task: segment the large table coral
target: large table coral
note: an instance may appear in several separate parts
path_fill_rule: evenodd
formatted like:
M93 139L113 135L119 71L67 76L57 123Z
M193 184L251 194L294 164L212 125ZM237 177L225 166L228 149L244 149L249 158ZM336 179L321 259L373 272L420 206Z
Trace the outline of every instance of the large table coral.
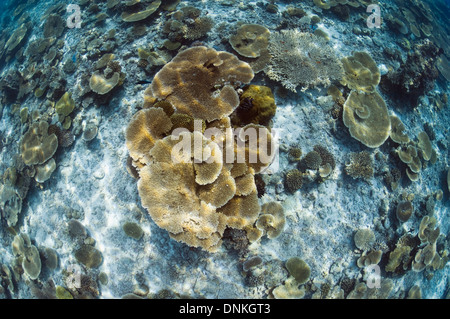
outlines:
M268 128L255 124L247 125L234 134L229 116L239 104L239 98L235 88L244 83L250 82L254 75L250 66L232 54L204 47L194 47L181 52L157 73L149 89L145 94L146 99L145 108L136 113L126 131L127 146L139 178L137 186L142 203L158 226L168 231L171 237L194 247L200 247L211 252L220 247L225 229L229 227L242 230L253 228L261 209L259 205L254 176L269 165L274 155L274 143ZM179 116L189 116L194 125L179 125ZM159 107L170 103L174 108ZM270 148L269 155L263 146Z
M250 66L246 63L239 60L233 54L208 48L203 46L189 48L181 52L160 70L155 76L151 85L153 94L156 98L168 100L179 112L210 121L216 120L229 115L239 105L239 98L233 86L251 82L254 74Z

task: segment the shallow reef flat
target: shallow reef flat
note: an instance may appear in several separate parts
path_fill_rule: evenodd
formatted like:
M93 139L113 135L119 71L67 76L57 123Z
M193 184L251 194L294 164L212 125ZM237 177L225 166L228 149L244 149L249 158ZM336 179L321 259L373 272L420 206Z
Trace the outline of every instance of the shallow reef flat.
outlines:
M448 3L441 1L310 0L288 1L75 0L70 6L59 1L2 1L0 32L0 299L35 299L126 298L163 299L194 298L223 299L445 299L450 297L449 234L450 227L449 48Z

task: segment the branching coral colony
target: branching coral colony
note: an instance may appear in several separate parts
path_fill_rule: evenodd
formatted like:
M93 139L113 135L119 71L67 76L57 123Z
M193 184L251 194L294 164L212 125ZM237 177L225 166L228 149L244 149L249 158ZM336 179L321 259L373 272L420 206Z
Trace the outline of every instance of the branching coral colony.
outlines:
M158 226L167 230L172 238L194 247L199 247L212 252L220 247L226 227L254 232L258 232L255 225L261 210L254 176L270 164L274 155L274 142L269 129L259 124L248 124L233 134L230 116L240 103L236 89L243 84L249 83L253 78L254 74L250 66L230 53L218 51L199 45L182 51L156 74L151 85L145 92L144 108L135 114L126 130L126 143L134 166L138 173L138 189L142 203Z

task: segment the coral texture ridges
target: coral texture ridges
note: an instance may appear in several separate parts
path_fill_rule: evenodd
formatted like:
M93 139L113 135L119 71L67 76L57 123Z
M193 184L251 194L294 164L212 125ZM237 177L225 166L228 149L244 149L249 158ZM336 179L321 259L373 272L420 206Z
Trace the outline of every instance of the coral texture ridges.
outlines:
M126 131L126 144L138 177L138 190L142 204L158 226L168 231L172 238L194 247L200 247L211 252L216 251L221 245L226 227L241 230L252 228L260 212L255 175L270 164L274 151L267 156L261 151L261 146L274 146L269 129L257 124L248 124L235 134L231 133L231 121L228 117L239 104L239 97L235 89L241 85L250 82L253 77L253 71L247 63L239 61L234 55L201 46L182 51L156 74L150 87L144 93L145 107L134 115ZM157 106L164 105L164 109Z
M344 105L343 119L344 123L349 129L351 136L367 146L373 148L378 147L384 143L390 134L391 128L391 123L387 107L381 96L376 92L368 94L360 93L356 91L352 91Z
M178 112L187 114L195 118L200 118L211 121L230 115L239 103L239 97L234 89L235 85L248 83L253 79L254 73L248 64L239 60L232 54L222 51L218 51L206 47L200 46L190 48L181 52L156 74L151 85L153 95L157 98L164 99L172 104Z
M282 85L295 92L298 86L303 90L320 85L330 85L332 81L341 79L343 73L342 62L336 57L334 49L328 44L324 38L319 36L294 29L295 30L283 30L280 32L272 32L270 36L268 49L272 56L271 61L266 72L271 79L281 82Z
M23 160L25 164L29 165L42 164L53 156L58 146L58 140L56 134L48 134L48 128L49 126L47 122L41 121L33 123L29 130L26 132L20 142L20 148Z

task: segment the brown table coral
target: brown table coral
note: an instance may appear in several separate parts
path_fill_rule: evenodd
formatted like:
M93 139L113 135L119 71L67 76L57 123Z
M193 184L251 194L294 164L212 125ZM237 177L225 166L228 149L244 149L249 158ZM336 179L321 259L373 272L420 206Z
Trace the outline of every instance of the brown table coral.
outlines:
M182 141L172 140L172 136L168 136L163 139L158 140L150 152L153 161L141 169L139 175L138 188L143 207L147 208L152 218L159 227L167 230L174 239L184 242L191 246L203 248L210 251L216 250L221 243L221 239L226 226L231 222L245 226L255 221L256 216L248 222L246 216L228 216L224 213L220 213L215 209L225 203L214 201L214 192L223 199L228 189L230 193L226 196L225 202L232 199L236 190L234 179L229 174L219 174L213 173L209 181L214 180L209 185L216 190L208 192L210 199L202 196L201 187L196 178L198 174L194 161L174 163L172 156L172 150ZM201 134L200 132L190 133L181 134L183 140L190 144L195 134ZM208 165L216 167L221 164L221 159ZM260 212L256 211L256 215Z
M239 60L233 54L208 48L203 46L189 48L181 52L156 74L151 85L153 95L157 98L166 100L174 106L178 112L187 114L195 118L199 118L211 121L230 115L240 102L234 86L249 82L253 79L254 73L248 64Z
M200 46L182 51L156 74L151 85L144 93L144 108L136 113L126 131L126 144L137 173L138 189L142 204L158 226L168 231L172 239L213 252L220 248L226 227L241 230L252 229L261 210L254 176L267 167L273 159L275 143L268 128L257 124L249 124L234 132L229 116L239 104L239 97L236 90L240 85L252 81L253 72L250 66L232 54ZM182 121L186 116L189 121Z
M40 121L32 124L30 128L23 136L20 142L20 149L24 163L27 165L41 164L45 162L53 156L58 146L58 140L56 134L48 134L48 123L44 121Z
M352 91L344 105L343 114L343 121L345 126L349 128L350 135L368 147L375 148L383 144L390 135L391 125L389 114L386 104L381 96L376 92L369 94L361 94L355 91Z

